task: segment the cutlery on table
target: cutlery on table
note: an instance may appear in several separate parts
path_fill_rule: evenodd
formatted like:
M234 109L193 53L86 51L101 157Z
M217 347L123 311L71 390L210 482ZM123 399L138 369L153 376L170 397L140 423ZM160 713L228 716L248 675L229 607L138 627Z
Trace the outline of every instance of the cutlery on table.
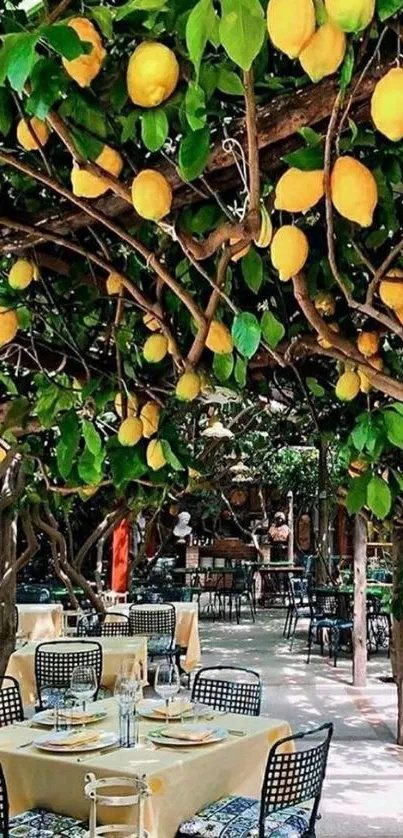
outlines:
M120 745L116 745L107 749L103 749L102 751L98 751L94 752L88 754L77 758L77 762L84 762L88 760L110 754L110 753L121 750Z
M21 744L17 746L17 749L22 749L30 746L34 744L34 740L31 740L31 741Z

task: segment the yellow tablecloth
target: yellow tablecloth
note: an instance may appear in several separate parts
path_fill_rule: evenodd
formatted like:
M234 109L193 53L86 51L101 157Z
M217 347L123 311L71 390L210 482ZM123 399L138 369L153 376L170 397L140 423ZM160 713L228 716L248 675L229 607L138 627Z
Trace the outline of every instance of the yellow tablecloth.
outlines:
M101 684L109 689L113 689L117 672L123 659L133 655L137 657L143 668L143 680L147 682L147 638L138 636L131 638L93 638L102 644L103 652L103 668ZM34 703L36 699L36 692L34 662L35 652L38 642L29 642L28 644L15 651L10 658L7 673L17 679L20 685L24 706ZM77 638L62 638L72 644L77 644Z
M17 604L19 619L19 633L27 638L31 640L51 640L59 638L63 632L63 606L60 604Z
M176 626L175 639L177 643L186 649L184 668L187 672L191 671L200 663L201 655L198 619L198 607L197 603L191 602L177 602L172 604L174 604L176 615ZM128 615L132 606L129 604L112 606L108 610L116 613L120 613ZM141 609L158 609L163 608L163 605L155 604L148 604L144 605L136 605L135 607Z
M18 749L18 745L31 741L40 733L37 729L21 727L0 729L0 761L4 769L10 797L11 813L15 814L33 806L44 806L57 812L83 819L88 818L88 804L83 797L84 775L91 770L97 777L121 775L146 774L153 793L147 804L146 825L152 838L174 838L181 822L208 803L230 793L259 796L269 748L277 739L290 733L288 722L267 718L226 715L216 718L214 723L226 728L244 731L246 735L241 738L230 735L223 743L180 748L155 747L145 739L145 733L156 724L144 722L140 724L140 748L127 750L123 749L97 756L78 763L76 756L50 754L36 750L34 746ZM96 703L111 710L111 715L102 724L102 729L117 730L116 706L113 699ZM108 809L108 821L113 824L123 815L126 822L133 822L133 811L126 809Z

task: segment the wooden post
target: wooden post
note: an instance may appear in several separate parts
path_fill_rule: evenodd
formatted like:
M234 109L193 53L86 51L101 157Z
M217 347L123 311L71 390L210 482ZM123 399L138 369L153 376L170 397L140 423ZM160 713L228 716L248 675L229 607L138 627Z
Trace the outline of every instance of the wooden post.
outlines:
M356 514L354 524L354 616L353 639L353 685L357 687L365 687L367 682L367 608L366 603L367 589L366 574L367 552L367 522L361 515Z
M328 466L327 462L328 444L326 440L321 436L319 442L318 484L318 513L319 517L318 524L318 551L319 555L318 564L316 570L316 581L318 585L325 584L329 581L329 513L328 490Z
M403 747L403 528L395 522L393 529L393 586L392 609L392 632L391 655L392 670L397 690L398 709L397 726L397 744Z
M288 564L292 566L294 565L294 518L293 497L293 493L291 489L287 494L289 504L288 509L288 525L289 529L288 546L287 554L288 558Z

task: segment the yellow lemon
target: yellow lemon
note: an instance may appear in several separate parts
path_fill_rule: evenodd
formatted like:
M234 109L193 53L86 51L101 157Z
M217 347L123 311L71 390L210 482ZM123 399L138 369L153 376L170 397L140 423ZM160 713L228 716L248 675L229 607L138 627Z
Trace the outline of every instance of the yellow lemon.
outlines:
M159 404L153 401L148 401L143 406L141 410L140 415L143 425L143 435L145 438L149 438L155 434L158 430L160 418L160 413L161 409Z
M162 361L166 355L168 350L168 341L164 334L154 333L146 341L143 348L143 355L147 362L152 363L158 363Z
M29 286L34 278L36 266L28 260L22 259L18 259L13 265L8 276L8 282L11 287L16 290L24 290Z
M146 454L146 458L148 466L154 471L157 471L165 466L167 462L164 453L162 444L160 440L150 440L147 447Z
M353 478L359 477L363 473L368 469L368 463L362 458L358 458L352 461L351 460L348 470L349 475Z
M363 331L358 335L357 342L357 347L362 355L369 357L375 355L379 349L380 337L378 333L373 331Z
M313 82L317 82L325 77L335 73L342 62L346 51L346 36L344 32L330 21L328 21L319 27L307 45L302 51L299 56L299 60L303 69Z
M403 307L401 307L399 308L394 310L394 312L397 318L402 325L403 325Z
M324 337L319 335L317 341L318 339L318 344L324 349L328 349L332 348L333 344ZM340 328L338 324L336 323L329 323L328 325L329 329L335 333L340 333Z
M382 358L379 354L376 354L368 358L368 362L372 368L373 367L376 371L382 372L384 368L384 362Z
M70 77L74 79L79 86L86 87L90 85L93 79L97 76L100 71L106 54L103 48L102 41L97 31L92 23L87 18L77 17L71 19L68 24L77 34L82 42L89 42L92 46L90 53L81 55L73 60L62 59L63 66Z
M144 107L153 107L157 106L170 97L177 85L179 76L179 65L175 55L168 47L158 42L148 41L137 47L130 59L127 72L127 85L130 98L137 105Z
M334 316L336 309L336 302L334 296L329 292L319 292L314 299L314 305L317 311L321 314L327 316Z
M147 312L143 317L143 323L147 329L153 332L158 331L161 327L162 311L161 306L157 305L153 307L153 311L156 316L151 312Z
M199 395L201 388L201 381L200 377L196 372L188 371L183 374L179 379L176 386L176 395L179 400L184 401L193 401Z
M291 58L297 58L314 33L316 28L315 11L313 0L298 0L298 7L294 0L269 0L267 11L267 25L270 38L276 48Z
M17 139L19 143L24 149L29 151L36 150L46 145L49 135L49 130L45 122L35 117L34 117L28 121L33 133L33 135L29 129L27 121L23 119L20 120L17 126Z
M0 463L1 463L6 459L7 455L7 450L1 446L0 447Z
M131 417L124 420L121 424L118 433L118 439L121 445L131 447L136 445L142 437L143 433L143 422L138 417Z
M8 308L0 305L0 347L12 341L16 335L18 330L18 323L17 316L14 310Z
M279 272L281 281L286 281L301 271L307 260L309 253L309 248L308 241L303 231L296 227L291 225L284 225L274 235L271 246L271 257L273 265Z
M372 387L371 381L367 374L360 370L359 369L358 374L360 381L360 391L365 394L367 394L371 391Z
M331 191L333 204L339 213L348 220L353 221L364 227L369 227L372 223L373 215L378 199L378 191L376 182L370 170L360 162L349 156L338 158L333 168L331 176Z
M99 176L74 166L71 173L71 177L73 192L77 197L96 198L102 195L110 188L108 182ZM107 172L115 177L118 177L123 167L123 160L119 153L110 147L105 145L100 155L96 158L95 163Z
M331 20L341 29L346 32L356 32L360 31L369 25L375 13L375 0L325 0L325 8Z
M383 76L377 84L373 93L371 103L371 115L376 128L391 141L395 142L400 141L403 137L403 69L399 67L395 67Z
M257 247L262 248L267 248L270 244L272 239L273 233L273 226L268 212L266 208L262 202L260 207L261 223L260 230L258 236L254 240Z
M90 485L82 487L79 491L79 496L83 499L88 499L95 495L96 492L98 491L99 487L95 485Z
M387 277L389 278L381 280L379 287L379 295L383 303L397 312L403 308L403 270L397 268L388 270Z
M357 396L360 391L360 378L356 372L350 370L343 373L339 378L336 385L336 397L342 401L351 401Z
M233 341L230 333L226 325L218 321L213 321L211 322L206 340L206 347L216 354L228 354L232 352L233 348Z
M112 295L119 294L123 287L122 279L118 273L112 272L108 276L106 282L106 287L108 295Z
M134 417L136 415L138 407L138 401L137 396L133 393L127 394L127 417L130 418ZM123 417L122 402L122 394L118 392L115 397L114 402L115 411L119 417Z
M275 208L279 210L284 210L290 212L305 212L317 204L324 194L324 174L323 170L304 171L294 168L290 168L279 180L276 186L275 201Z
M164 176L160 172L149 169L143 169L134 179L132 185L132 200L134 208L138 215L148 220L158 221L170 213L172 202L172 191L170 185Z

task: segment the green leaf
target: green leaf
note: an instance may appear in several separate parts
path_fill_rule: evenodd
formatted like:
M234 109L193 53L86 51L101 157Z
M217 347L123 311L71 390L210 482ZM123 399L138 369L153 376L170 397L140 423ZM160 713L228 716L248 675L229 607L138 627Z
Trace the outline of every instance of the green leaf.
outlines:
M102 139L106 138L107 134L107 116L105 111L99 105L95 103L91 95L83 91L79 91L74 88L69 92L69 96L65 99L60 108L60 112L61 116L66 117L74 121L77 125L81 126Z
M376 5L376 10L379 17L382 22L403 9L403 0L377 0Z
M3 372L0 372L0 381L4 386L6 388L6 392L13 395L18 395L18 390L11 377Z
M176 471L184 470L184 467L178 459L172 450L170 443L165 439L160 440L164 456L169 465Z
M385 410L383 414L386 428L388 440L394 445L400 448L403 448L403 416L393 410Z
M263 262L261 257L254 248L251 248L245 256L241 260L241 267L244 280L247 286L255 293L259 291L263 281Z
M134 110L129 113L129 116L119 117L118 120L122 127L121 138L121 142L125 144L128 140L132 140L136 138L136 127L139 120L141 118L139 112L136 110Z
M311 393L315 396L320 398L324 396L326 391L318 382L316 378L312 377L306 377L306 384Z
M232 336L236 347L241 354L247 358L251 358L257 350L261 339L261 329L256 316L248 312L240 312L234 319L232 327Z
M206 122L207 117L206 110L205 94L203 89L196 82L189 82L185 98L185 107L186 117L190 127L194 131L203 128Z
M234 376L237 383L240 388L244 388L246 384L247 374L247 361L243 358L237 357L235 365Z
M9 36L15 39L13 48L9 56L7 64L7 76L12 88L21 94L25 84L32 70L36 56L35 49L37 43L39 39L39 34L25 34L23 35Z
M244 86L239 76L234 72L229 70L224 67L220 67L219 69L217 81L217 86L220 91L228 95L242 96L244 93Z
M111 466L112 478L114 483L118 489L122 489L132 480L141 479L148 471L144 451L141 446L125 448L118 443L117 440L111 440L108 446L108 456Z
M351 41L348 41L347 48L344 59L341 69L340 82L340 86L341 90L345 90L349 85L351 81L353 73L355 60L354 49Z
M7 136L13 123L13 103L11 95L4 87L0 87L0 132L3 136Z
M93 423L83 418L82 425L83 435L87 446L90 451L94 456L98 456L100 454L102 447L102 440L100 435Z
M102 470L103 452L98 455L94 455L90 450L86 446L78 461L78 472L80 477L86 484L95 485L101 481L103 475Z
M163 145L167 138L169 130L169 123L165 111L161 108L155 108L144 112L141 116L141 135L143 143L150 151L155 152L159 150Z
M387 483L377 475L374 475L369 482L367 490L367 504L376 517L383 519L389 515L392 503L392 498L390 489Z
M72 410L65 414L60 425L60 438L56 446L57 465L61 476L66 481L72 469L74 461L78 448L80 436L80 428L75 410Z
M210 147L210 132L208 127L189 133L182 139L179 150L179 164L181 176L186 180L192 181L201 175L206 165L208 159Z
M281 159L290 166L305 171L309 171L323 168L324 164L324 151L322 146L317 145L313 146L309 146L286 155Z
M361 510L367 504L367 490L369 481L371 477L371 473L366 473L356 478L353 478L350 485L346 498L346 506L347 510L350 515L355 514Z
M57 53L69 61L77 58L84 54L89 54L93 48L92 44L81 39L75 30L70 26L62 24L55 24L46 27L42 30L42 34Z
M282 323L277 319L273 313L269 311L265 311L262 317L261 322L262 335L271 348L275 348L285 335L285 329Z
M12 400L5 417L1 425L1 431L7 428L11 428L17 426L22 427L30 412L30 401L25 396L20 396Z
M315 131L309 127L301 127L298 132L303 138L307 146L313 147L319 145L323 140L323 136Z
M43 120L45 119L49 111L63 94L67 88L69 83L66 74L56 61L50 58L41 58L36 62L31 75L31 94L27 102L27 108L30 113Z
M244 70L249 70L260 50L266 36L266 29L262 7L259 0L221 0L222 17L219 26L219 33L221 43L230 58Z
M90 7L90 16L94 19L105 38L109 39L113 39L113 16L112 9L105 6Z
M102 151L104 143L91 135L91 134L77 128L71 128L71 136L77 149L81 156L92 161L95 161Z
M200 0L192 10L188 18L186 26L186 44L189 55L196 71L196 77L199 73L202 58L208 40L217 43L218 37L218 20L214 10L212 0Z
M137 11L158 11L164 7L169 0L130 0L118 9L116 16L116 20L119 21L123 19L130 14Z
M234 358L232 352L227 354L215 354L213 362L213 372L215 376L220 382L224 382L228 380L232 374L234 367Z
M314 0L315 11L316 21L319 26L323 25L327 20L327 13L324 4L323 0Z

